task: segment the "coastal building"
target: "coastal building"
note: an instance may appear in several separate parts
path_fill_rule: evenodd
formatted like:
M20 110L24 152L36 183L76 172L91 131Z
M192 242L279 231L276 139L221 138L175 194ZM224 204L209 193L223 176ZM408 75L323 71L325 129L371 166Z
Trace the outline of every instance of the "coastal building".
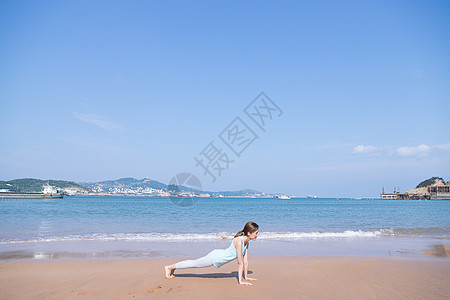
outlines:
M381 199L386 200L397 200L398 198L397 193L382 193L381 195Z
M397 200L408 199L408 194L402 193L401 193L394 188L394 192L392 193L386 193L384 187L382 189L382 193L380 194L380 198L383 200Z
M448 184L444 184L446 185L441 185L429 186L427 190L430 195L430 199L435 200L450 200L450 185Z
M438 185L436 186L432 186L428 187L428 192L432 195L442 194L446 194L450 193L450 185Z

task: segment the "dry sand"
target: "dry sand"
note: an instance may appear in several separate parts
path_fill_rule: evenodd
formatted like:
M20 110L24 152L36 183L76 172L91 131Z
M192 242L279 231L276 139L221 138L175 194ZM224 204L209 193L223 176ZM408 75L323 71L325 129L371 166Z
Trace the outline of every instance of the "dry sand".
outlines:
M236 277L237 264L232 262L218 269L213 268L177 270L175 279L165 279L163 266L176 261L163 259L134 260L26 261L8 261L0 263L0 299L166 299L398 299L450 299L450 260L447 258L428 260L401 258L328 257L252 257L250 261L251 276L259 279L250 286L238 285Z

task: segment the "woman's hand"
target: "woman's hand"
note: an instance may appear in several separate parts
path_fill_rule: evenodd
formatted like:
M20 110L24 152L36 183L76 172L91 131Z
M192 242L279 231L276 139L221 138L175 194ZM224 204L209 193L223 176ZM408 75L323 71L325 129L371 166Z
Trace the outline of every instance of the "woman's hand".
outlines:
M251 281L258 280L256 278L252 278L248 277L246 278L244 279L246 280Z

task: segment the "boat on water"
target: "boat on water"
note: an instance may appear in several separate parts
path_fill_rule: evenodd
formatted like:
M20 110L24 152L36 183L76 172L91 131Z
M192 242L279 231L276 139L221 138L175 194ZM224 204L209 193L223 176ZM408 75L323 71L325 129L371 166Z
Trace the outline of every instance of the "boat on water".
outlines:
M280 194L282 195L277 195L273 196L273 198L282 199L286 199L284 200L288 199L291 199L291 197L284 194Z
M319 197L315 195L314 195L307 195L307 198L314 198L315 199Z
M1 190L0 193L0 199L52 199L63 198L63 193L54 187L48 184L43 186L43 190L40 192L15 192L7 190Z

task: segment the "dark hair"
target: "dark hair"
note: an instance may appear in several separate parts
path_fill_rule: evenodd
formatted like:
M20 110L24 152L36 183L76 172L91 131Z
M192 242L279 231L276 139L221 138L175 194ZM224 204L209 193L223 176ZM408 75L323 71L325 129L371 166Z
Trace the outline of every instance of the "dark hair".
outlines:
M240 231L234 236L237 237L244 235L244 236L248 234L246 233L251 233L256 232L259 228L259 227L256 223L252 222L247 222L244 227L243 230Z

